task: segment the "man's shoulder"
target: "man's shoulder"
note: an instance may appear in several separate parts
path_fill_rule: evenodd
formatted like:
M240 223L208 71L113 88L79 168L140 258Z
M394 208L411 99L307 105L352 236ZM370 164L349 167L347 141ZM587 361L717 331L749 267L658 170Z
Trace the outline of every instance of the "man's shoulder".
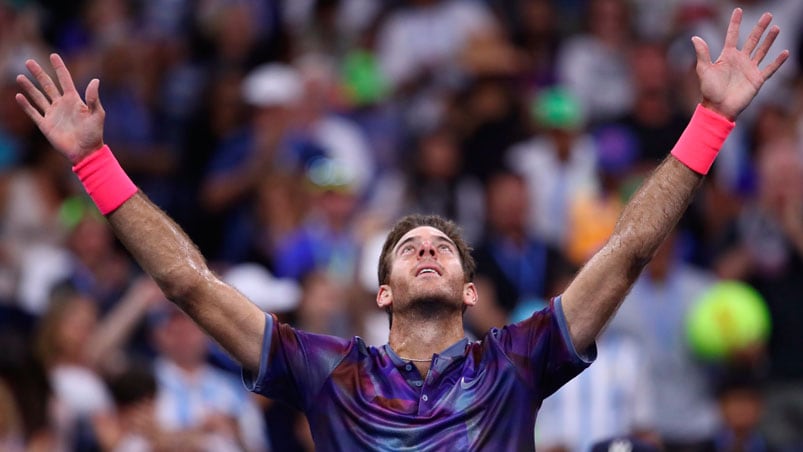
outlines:
M363 347L367 347L363 339L358 336L346 337L329 334L308 331L303 329L297 328L289 324L281 323L282 328L291 330L295 334L301 338L309 345L330 348L337 348L344 349L359 348L361 343Z

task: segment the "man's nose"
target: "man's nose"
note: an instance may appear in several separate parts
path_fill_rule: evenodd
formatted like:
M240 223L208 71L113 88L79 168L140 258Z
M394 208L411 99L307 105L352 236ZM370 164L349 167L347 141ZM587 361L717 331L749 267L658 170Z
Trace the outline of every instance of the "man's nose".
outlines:
M426 240L421 243L421 245L419 249L419 257L424 257L428 254L433 257L435 257L435 249L431 241L427 240Z

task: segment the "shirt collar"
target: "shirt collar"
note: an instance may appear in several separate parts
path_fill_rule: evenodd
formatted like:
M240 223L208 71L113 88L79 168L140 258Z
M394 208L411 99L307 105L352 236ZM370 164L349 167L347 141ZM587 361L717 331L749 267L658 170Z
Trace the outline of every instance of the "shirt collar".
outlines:
M442 353L435 354L436 357L450 361L456 358L464 356L466 348L468 347L469 341L468 337L464 337L441 352ZM385 344L383 348L396 367L402 367L406 365L407 361L402 360L390 346L389 344Z

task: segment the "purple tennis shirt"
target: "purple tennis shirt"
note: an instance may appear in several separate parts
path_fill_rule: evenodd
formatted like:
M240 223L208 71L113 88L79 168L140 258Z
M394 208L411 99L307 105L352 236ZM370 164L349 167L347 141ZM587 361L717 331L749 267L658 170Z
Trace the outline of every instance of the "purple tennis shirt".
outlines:
M581 355L573 348L559 297L550 301L549 306L523 321L490 331L479 341L461 340L433 357L429 373L423 379L411 362L404 361L387 345L379 347L367 346L360 337L347 339L304 332L278 322L273 315L268 315L258 375L244 370L243 377L247 389L294 406L306 414L317 450L416 450L534 450L534 420L542 401L588 366L597 357L595 344Z

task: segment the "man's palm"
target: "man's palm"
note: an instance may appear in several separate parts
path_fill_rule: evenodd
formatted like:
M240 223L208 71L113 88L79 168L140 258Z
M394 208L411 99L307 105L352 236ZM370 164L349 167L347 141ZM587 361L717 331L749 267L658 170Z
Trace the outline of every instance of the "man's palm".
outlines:
M765 81L778 69L790 53L785 50L762 71L759 66L780 31L777 26L771 27L765 39L761 39L773 17L768 13L764 13L749 35L742 49L737 49L739 30L743 10L736 8L732 14L723 49L718 59L712 63L708 46L700 37L692 38L697 56L697 73L700 80L701 93L705 104L732 120L748 105Z
M37 87L24 75L18 75L17 80L26 95L17 94L16 100L36 124L53 146L74 164L90 153L103 145L102 133L105 114L100 104L98 93L99 81L95 79L91 81L86 90L86 103L83 102L75 88L71 77L60 57L54 54L50 59L63 92L59 90L55 83L39 64L32 60L26 61L26 66L34 76L41 88Z

